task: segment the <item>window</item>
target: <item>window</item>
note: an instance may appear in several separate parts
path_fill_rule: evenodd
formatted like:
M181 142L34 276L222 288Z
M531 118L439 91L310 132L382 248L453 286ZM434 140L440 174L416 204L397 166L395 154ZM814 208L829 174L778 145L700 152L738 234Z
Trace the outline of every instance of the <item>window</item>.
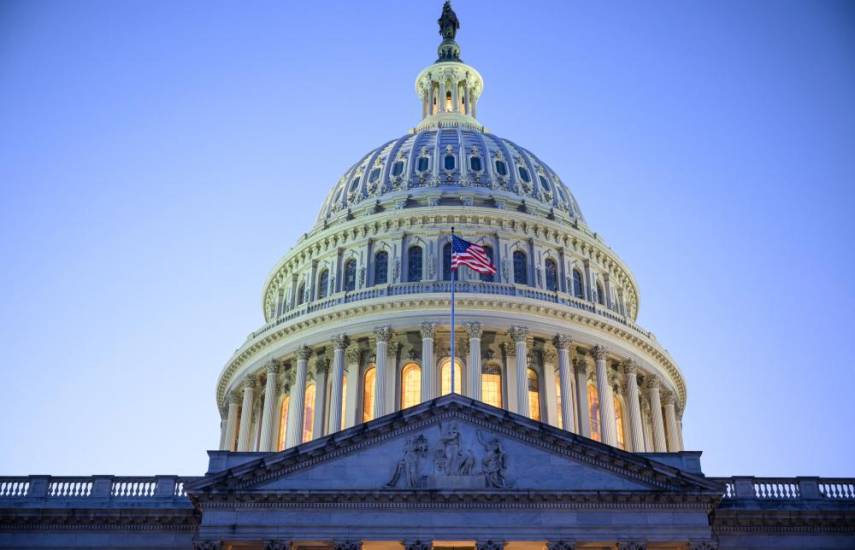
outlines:
M493 251L492 247L488 246L483 246L486 255L489 259L491 264L495 265L493 259L494 261ZM486 282L492 282L495 280L495 276L492 274L479 274L480 280Z
M441 395L445 395L451 393L451 361L447 357L443 362L440 370L441 380ZM454 393L461 394L462 392L462 374L463 366L461 360L456 360L454 368Z
M518 172L519 176L525 183L529 183L531 182L531 178L529 173L527 169L526 168L522 166L518 166Z
M588 395L589 417L591 438L597 441L601 441L600 424L600 416L599 399L597 389L595 385L589 382L587 387Z
M481 157L473 156L470 159L470 167L471 171L476 172L481 172L483 168Z
M575 297L580 299L584 298L584 289L582 273L577 269L573 269L573 288L572 290Z
M449 90L447 93L446 91L446 112L451 112L453 108L452 101L452 94Z
M527 275L528 270L527 261L527 257L525 253L521 251L515 251L513 254L514 282L518 284L528 284Z
M496 366L486 366L482 369L481 382L481 397L483 402L498 408L503 407L502 394L502 380L500 367Z
M555 378L556 399L557 415L557 427L563 429L563 420L562 399L561 390L560 377L558 373L556 373Z
M614 406L615 414L616 432L617 446L621 449L626 450L623 407L620 399L616 396L614 396Z
M312 440L313 436L313 432L315 409L316 386L314 382L309 382L306 387L305 392L303 426L302 442L307 442Z
M545 177L544 176L539 174L538 177L540 185L543 190L548 192L550 188L549 189L549 184Z
M374 269L374 285L387 283L388 267L388 253L385 251L379 251L375 254Z
M495 165L496 173L502 176L507 176L508 172L507 165L504 161L500 160L496 160Z
M404 164L405 164L403 160L397 160L392 167L391 172L393 176L400 176L403 172L404 168Z
M356 282L356 259L350 259L345 262L344 277L344 291L351 291L355 290Z
M452 154L445 154L443 161L445 170L449 171L454 170L456 163L456 157Z
M605 299L605 295L602 284L598 281L596 285L597 295L597 303L601 305L604 305Z
M325 268L320 274L318 280L317 298L320 299L324 298L328 295L329 285L329 271Z
M350 186L350 190L351 192L356 191L359 185L360 180L360 176L355 176L351 182Z
M420 174L428 171L430 167L430 157L419 157L417 163L417 170Z
M284 449L286 440L287 430L287 425L290 399L289 396L285 396L280 407L280 416L279 433L277 445L277 450L280 451Z
M374 417L375 391L376 370L373 364L370 364L363 374L363 388L362 411L362 421L365 422L372 420Z
M297 305L301 305L304 301L305 297L305 285L306 284L302 283L298 286L296 301Z
M550 258L545 261L545 272L546 286L547 290L552 291L558 291L558 275L557 264L554 260Z
M417 282L422 280L422 248L418 246L411 246L408 250L408 282Z
M378 180L380 176L381 172L381 168L377 167L372 170L369 175L369 181L372 183L376 183Z
M443 273L443 280L450 281L451 279L451 261L452 243L446 243L443 247L443 256L442 263Z
M401 409L411 407L420 403L421 399L421 369L419 365L415 363L409 363L402 368L401 381Z
M529 405L529 415L533 420L540 421L541 417L540 405L539 382L537 372L533 369L529 368L527 373Z

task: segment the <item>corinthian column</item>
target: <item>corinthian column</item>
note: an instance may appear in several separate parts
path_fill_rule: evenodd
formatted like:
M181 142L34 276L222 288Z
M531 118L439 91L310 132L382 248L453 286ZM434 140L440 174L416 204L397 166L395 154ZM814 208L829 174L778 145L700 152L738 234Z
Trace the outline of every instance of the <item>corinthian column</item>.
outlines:
M639 392L637 378L637 366L630 360L626 360L623 365L624 370L627 382L627 391L631 438L632 444L632 450L636 452L642 452L645 450Z
M277 376L280 368L276 362L271 361L267 367L267 377L265 385L265 393L264 408L262 414L261 436L259 447L259 451L266 452L274 451L275 439L274 434L276 426L275 419L278 401L277 384Z
M468 379L466 386L467 391L467 395L473 399L481 400L481 344L482 328L480 322L468 322L463 325L469 336L469 345L470 351L469 364L467 369Z
M360 366L359 361L361 356L361 352L358 345L353 343L345 350L345 359L347 367L347 392L344 398L346 403L344 416L345 424L345 428L349 428L357 423L362 421L361 411L357 414L357 406L359 391L362 387L362 382L360 378Z
M517 406L517 413L525 416L529 416L529 403L528 388L527 365L527 352L526 339L528 335L528 328L523 326L513 326L510 330L510 334L515 343L516 363Z
M316 439L324 435L324 420L326 408L327 384L327 380L330 360L326 355L321 355L316 358L315 367L315 393L314 414L312 432L312 439Z
M374 419L377 419L385 414L387 364L387 354L388 342L391 335L391 328L387 326L375 328L376 346L375 396Z
M435 371L434 356L434 342L436 323L430 322L421 322L422 347L421 352L422 363L421 382L421 401L427 401L437 397L437 375Z
M342 424L341 412L342 408L343 391L342 382L344 374L344 369L345 349L348 344L348 340L346 335L339 335L334 337L334 352L331 379L331 390L329 414L328 433L333 433L341 430Z
M601 346L596 346L591 350L596 362L596 376L600 410L602 442L612 446L617 446L616 431L616 424L613 397L611 387L609 383L606 359L607 351Z
M677 452L682 450L679 441L678 429L675 406L675 399L674 394L670 392L666 392L662 399L665 415L665 421L667 428L667 446L669 452Z
M237 431L237 425L240 406L240 394L236 391L230 393L228 397L229 402L226 428L223 445L223 450L234 451L235 447Z
M575 362L576 386L576 390L578 413L579 434L585 437L591 438L590 419L590 413L587 388L588 386L588 371L587 362L584 357L580 355Z
M566 335L557 335L555 338L555 343L558 353L559 384L561 396L561 408L562 426L564 430L570 431L574 431L573 398L571 394L571 384L570 379L571 375L570 364L570 346L572 342L571 338Z
M243 398L241 410L241 416L238 440L238 451L241 452L251 451L251 433L250 435L252 416L252 408L254 395L255 379L253 376L247 376L243 389Z
M302 442L305 389L307 374L307 368L308 358L311 352L308 347L302 346L297 352L297 362L294 382L291 388L289 402L289 409L286 436L286 448L296 446Z
M660 383L657 377L651 375L647 384L649 395L654 436L654 452L667 452L667 450L660 395Z

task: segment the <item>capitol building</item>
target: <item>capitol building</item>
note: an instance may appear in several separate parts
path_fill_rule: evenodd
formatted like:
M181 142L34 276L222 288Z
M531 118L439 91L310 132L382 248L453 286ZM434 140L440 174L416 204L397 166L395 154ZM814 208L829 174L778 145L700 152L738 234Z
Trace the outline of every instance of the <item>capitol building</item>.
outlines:
M441 38L435 60L414 79L419 116L413 129L366 152L332 185L313 226L275 265L262 286L263 323L241 344L218 375L215 399L220 418L220 440L211 442L208 471L198 477L35 476L0 477L0 548L145 548L241 550L487 550L855 548L855 479L730 477L705 477L698 451L684 449L682 417L690 395L679 366L651 331L637 324L641 292L629 268L588 223L570 189L545 161L523 146L487 130L477 109L486 79L460 55L458 18L447 1L438 22ZM495 275L451 268L451 227L457 235L482 247L496 268ZM452 278L455 274L456 330L450 324Z

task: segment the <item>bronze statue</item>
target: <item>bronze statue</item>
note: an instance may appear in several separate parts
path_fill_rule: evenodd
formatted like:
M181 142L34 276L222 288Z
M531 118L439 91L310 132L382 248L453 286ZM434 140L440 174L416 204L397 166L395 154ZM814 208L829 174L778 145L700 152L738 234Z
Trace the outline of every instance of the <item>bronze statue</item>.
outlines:
M440 29L440 34L444 40L454 40L456 36L456 33L460 26L460 24L456 14L453 10L451 6L450 0L446 0L443 6L443 10L438 22Z

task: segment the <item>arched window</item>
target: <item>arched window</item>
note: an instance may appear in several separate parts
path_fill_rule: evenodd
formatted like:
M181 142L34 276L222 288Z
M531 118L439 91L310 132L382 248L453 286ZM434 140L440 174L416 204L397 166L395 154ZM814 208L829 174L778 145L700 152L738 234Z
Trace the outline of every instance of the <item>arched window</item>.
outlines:
M491 264L495 265L494 262L493 250L491 246L483 246L485 253L489 259ZM495 276L492 274L479 274L480 280L486 282L492 282L495 280Z
M573 269L573 293L576 298L583 299L584 297L584 287L582 273L577 269Z
M442 363L440 371L441 379L441 395L445 395L451 393L451 363L450 359L445 359ZM462 378L463 364L459 359L455 361L454 372L454 393L461 394L462 392Z
M526 168L522 166L518 166L518 173L520 177L525 183L529 183L531 182L531 178L529 173L527 169Z
M517 284L528 284L528 280L527 273L528 275L527 257L524 251L515 251L513 254L514 282Z
M501 160L495 160L495 169L497 174L501 176L507 176L508 172L507 164Z
M326 297L328 293L329 285L329 272L326 268L320 272L318 279L317 299L322 299Z
M366 422L374 418L375 390L376 370L373 364L370 364L363 374L363 388L362 411L362 421Z
M557 264L554 259L548 258L545 262L545 281L547 290L552 291L558 291L558 275Z
M305 285L304 283L300 283L299 287L298 285L296 300L297 305L299 305L303 304L305 297Z
M303 429L302 442L307 442L312 440L314 423L315 409L316 386L314 382L309 382L305 389L304 411L303 420Z
M605 305L605 295L603 287L601 283L597 282L596 286L597 294L597 303L601 305Z
M398 177L403 173L405 164L404 160L398 160L393 163L391 171L392 176Z
M415 363L409 363L402 368L401 379L401 409L407 408L421 403L421 369L419 365Z
M344 291L351 291L355 290L356 282L356 259L350 259L346 261L344 271Z
M529 416L534 420L540 421L541 415L539 385L538 375L534 369L529 368L527 372L529 405Z
M290 400L289 396L285 396L280 407L280 417L279 432L277 446L277 450L280 451L284 449L286 440L287 430L287 426L289 407Z
M614 406L615 414L616 432L617 446L621 449L626 450L623 407L620 399L616 396L614 396Z
M417 161L417 170L419 173L423 173L427 172L430 168L430 157L424 156L420 156Z
M483 402L501 409L503 405L502 396L502 379L500 366L492 365L490 366L484 366L482 370L481 381L481 398Z
M456 165L456 157L452 154L445 154L443 160L443 165L445 170L450 171L454 170Z
M443 253L442 258L443 266L442 264L443 272L443 280L450 281L451 279L451 265L452 243L446 243L443 247Z
M474 172L481 172L483 168L481 157L475 156L470 156L470 170Z
M374 267L374 283L375 285L387 283L388 267L388 253L385 251L379 251L375 254Z
M596 386L589 382L587 387L588 395L589 414L591 438L597 441L601 441L600 424L600 413L598 392Z
M557 427L563 429L563 420L562 399L560 379L559 375L556 372L555 379L556 402L557 422Z
M446 93L446 106L445 111L450 113L453 109L452 97L452 93L449 91L447 92Z
M418 246L411 246L408 250L408 282L417 282L422 280L422 274L423 270L422 261L422 248Z

